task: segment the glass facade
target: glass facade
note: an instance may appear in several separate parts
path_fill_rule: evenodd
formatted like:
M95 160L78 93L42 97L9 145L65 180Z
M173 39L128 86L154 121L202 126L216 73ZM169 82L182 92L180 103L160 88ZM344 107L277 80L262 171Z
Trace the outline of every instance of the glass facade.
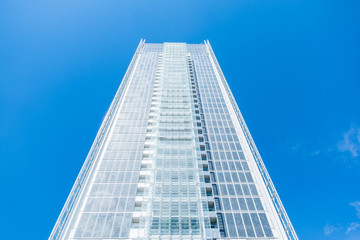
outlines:
M298 239L289 220L223 75L208 41L203 44L170 43L158 44L149 44L142 40L139 45L123 80L65 205L51 234L50 239L227 239Z

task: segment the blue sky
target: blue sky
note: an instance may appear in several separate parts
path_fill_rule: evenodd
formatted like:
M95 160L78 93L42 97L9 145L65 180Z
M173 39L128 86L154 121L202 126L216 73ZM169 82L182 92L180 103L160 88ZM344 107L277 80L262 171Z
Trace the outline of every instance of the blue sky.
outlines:
M0 149L1 169L0 179L1 233L3 239L47 239L69 192L140 39L144 38L149 42L180 41L196 44L209 39L225 75L296 231L300 239L308 240L319 239L360 239L360 93L360 2L347 0L271 0L203 1L134 1L110 0L20 1L0 1Z

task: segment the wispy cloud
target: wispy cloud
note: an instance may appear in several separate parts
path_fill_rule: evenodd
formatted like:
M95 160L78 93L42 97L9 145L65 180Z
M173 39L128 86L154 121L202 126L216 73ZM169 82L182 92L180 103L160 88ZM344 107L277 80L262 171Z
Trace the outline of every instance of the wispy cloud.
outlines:
M360 228L360 223L356 222L352 222L349 227L348 226L346 232L347 234Z
M335 139L331 144L327 145L320 145L314 142L305 142L293 143L292 145L288 145L288 149L307 158L313 158L322 157L331 158L333 162L339 162L346 163L350 167L355 164L357 165L360 164L360 127L354 124Z
M341 225L340 227L338 223L338 225L333 225L327 224L324 228L324 234L327 236L340 229L341 227Z
M328 236L332 234L336 231L340 230L337 234L343 235L343 239L345 239L345 235L347 240L349 236L351 240L354 235L358 236L360 228L360 223L358 222L350 222L352 223L344 224L339 224L339 223L334 225L328 224L324 227L324 236ZM349 205L354 207L355 209L357 218L360 219L360 201L354 201L356 202L351 202Z
M353 158L359 156L360 148L360 128L359 128L352 126L350 129L343 134L343 138L338 144L338 150L344 152L350 152Z
M360 223L358 222L352 222L346 229L346 233L349 234L351 232L355 231L360 228ZM359 218L360 220L360 201L355 201L357 202L352 202L349 204L355 208L357 218Z
M330 147L314 149L312 145L314 144L309 142L308 142L306 143L298 143L291 145L289 145L288 149L290 149L292 151L302 155L308 158L311 157L317 157L317 156L326 154L331 153L334 149L334 147Z
M354 207L356 211L356 215L360 220L360 201L356 201L358 202L351 202L350 205Z

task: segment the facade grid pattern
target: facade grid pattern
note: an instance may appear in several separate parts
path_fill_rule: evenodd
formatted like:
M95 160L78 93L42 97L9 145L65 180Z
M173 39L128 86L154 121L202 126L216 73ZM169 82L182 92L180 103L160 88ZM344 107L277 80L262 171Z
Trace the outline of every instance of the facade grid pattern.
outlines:
M142 40L98 134L93 146L49 239L203 239L298 239L268 175L244 122L220 69L209 43L201 44L170 43L158 44L147 44Z

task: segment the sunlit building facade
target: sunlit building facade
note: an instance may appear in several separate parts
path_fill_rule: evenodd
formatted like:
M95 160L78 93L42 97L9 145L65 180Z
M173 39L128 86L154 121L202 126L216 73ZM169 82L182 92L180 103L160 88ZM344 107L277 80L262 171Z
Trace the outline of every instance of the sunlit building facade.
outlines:
M156 44L146 43L142 39L98 133L93 145L49 239L210 239L298 239L278 196L224 77L208 41L201 44L171 43Z

